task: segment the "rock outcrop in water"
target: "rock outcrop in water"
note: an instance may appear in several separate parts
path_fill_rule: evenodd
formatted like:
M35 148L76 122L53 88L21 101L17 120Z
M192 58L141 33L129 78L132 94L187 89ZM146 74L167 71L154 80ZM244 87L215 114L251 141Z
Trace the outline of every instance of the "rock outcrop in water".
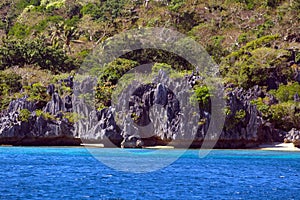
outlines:
M29 101L27 96L10 102L8 109L1 114L0 123L0 143L16 145L78 145L82 143L102 143L106 146L120 146L130 148L157 145L166 145L172 141L172 145L179 146L190 142L188 146L195 147L200 147L207 133L211 116L210 110L206 107L198 107L190 108L186 99L188 95L183 85L192 88L196 81L203 79L197 73L193 73L182 82L176 83L167 80L164 73L160 72L161 79L153 80L153 83L145 84L135 88L131 88L133 93L120 95L119 105L126 107L126 115L118 123L115 118L115 108L111 107L100 110L95 110L87 103L87 99L81 98L80 94L93 92L93 81L87 79L79 83L74 83L72 76L62 81L66 85L74 90L74 95L68 95L62 98L58 93L54 85L49 85L47 91L51 98L41 110L48 115L38 114L37 102ZM270 123L264 122L261 114L251 102L254 99L268 95L263 92L259 86L246 90L228 85L225 90L226 108L231 111L226 116L223 130L216 146L218 148L240 148L253 147L266 142L279 142L283 141L299 143L299 131L293 129L288 133L275 129ZM65 115L73 112L78 113L80 120L72 122ZM20 120L21 111L27 109L30 113L27 119ZM276 99L269 95L270 103L276 103ZM192 119L186 117L193 115L197 110L197 115ZM198 124L199 120L205 122ZM188 125L194 122L193 126Z

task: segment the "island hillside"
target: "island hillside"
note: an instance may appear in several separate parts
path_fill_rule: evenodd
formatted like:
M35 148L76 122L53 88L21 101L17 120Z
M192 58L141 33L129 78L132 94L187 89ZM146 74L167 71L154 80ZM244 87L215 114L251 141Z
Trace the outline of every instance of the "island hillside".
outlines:
M300 1L296 0L158 0L143 1L137 0L1 0L0 8L0 144L11 145L79 145L83 142L90 143L101 143L105 146L139 147L172 144L179 147L187 145L194 148L200 147L209 129L212 113L211 101L213 88L205 84L202 72L182 57L160 49L142 49L128 53L103 66L98 66L95 62L87 71L91 78L77 80L77 74L87 57L98 46L108 39L127 30L151 27L163 27L182 33L201 44L219 68L218 74L222 79L223 92L218 94L225 102L222 113L225 117L224 127L215 148L244 148L255 147L261 144L279 142L293 142L296 146L300 144ZM120 123L115 117L112 99L116 92L123 97L117 87L124 79L131 80L127 73L136 67L151 62L152 74L161 78L132 88L133 93L127 95L130 118ZM199 118L196 130L192 133L183 133L177 131L185 125L182 111L185 105L178 99L182 93L171 90L171 79L165 80L166 76L181 78L191 88L192 94L190 100L196 107ZM132 122L143 127L150 123L149 113L151 109L158 117L165 118L159 108L164 110L166 120L160 123L155 121L157 128L151 137L145 137L131 127ZM86 95L76 95L74 90L84 94L88 91L95 94L93 99ZM90 106L86 106L87 99L91 101ZM119 104L128 105L120 100Z

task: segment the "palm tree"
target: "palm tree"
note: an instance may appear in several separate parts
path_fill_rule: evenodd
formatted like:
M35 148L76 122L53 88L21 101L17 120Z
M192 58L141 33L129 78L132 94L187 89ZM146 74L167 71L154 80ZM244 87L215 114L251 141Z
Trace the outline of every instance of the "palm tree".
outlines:
M61 39L63 32L63 24L61 23L57 24L57 23L52 26L51 25L49 29L48 32L49 30L50 41L53 47L58 47L59 43L59 42Z
M71 55L71 42L75 42L75 39L78 34L78 33L75 27L71 27L69 28L66 26L64 26L64 33L63 37L64 45L64 50L66 50L66 48Z
M59 23L61 24L56 24L49 29L50 35L50 41L52 44L52 45L57 47L59 44L59 42L62 42L64 51L69 53L69 54L73 53L71 51L71 43L82 43L82 41L76 39L78 36L78 32L76 28L74 27L69 27L65 25L62 24L64 23Z

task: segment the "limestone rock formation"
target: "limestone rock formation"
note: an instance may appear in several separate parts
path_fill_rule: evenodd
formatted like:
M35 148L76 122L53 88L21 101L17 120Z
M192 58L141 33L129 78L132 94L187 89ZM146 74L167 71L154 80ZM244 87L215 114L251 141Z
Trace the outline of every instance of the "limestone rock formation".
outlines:
M93 108L84 94L92 93L96 80L88 78L81 82L74 82L72 76L59 82L73 89L73 95L60 96L53 84L48 85L47 91L51 98L42 109L45 116L37 113L37 102L29 101L27 96L10 102L8 109L0 114L0 143L18 145L78 145L82 143L102 143L106 146L121 146L127 148L136 148L154 145L168 145L171 141L174 146L187 143L193 147L200 147L208 131L212 116L211 117L210 103L206 107L189 105L189 91L198 81L203 79L198 72L194 72L180 81L175 81L168 79L165 73L160 71L158 77L154 78L153 83L129 86L129 93L120 94L117 107L124 113L116 118L116 107L111 106L98 111ZM221 98L226 97L226 108L230 110L225 119L225 124L216 148L242 148L255 146L261 143L281 141L299 142L299 131L291 130L288 134L283 131L277 130L269 123L264 121L256 106L251 104L251 100L269 95L270 104L276 103L276 99L271 95L264 93L258 85L248 90L227 85L225 89L225 94L219 94ZM78 114L79 120L72 123L65 115L73 112ZM20 120L20 113L25 109L30 112L28 119Z
M64 102L55 90L54 85L49 85L48 89L48 93L52 95L51 99L46 105L42 111L54 116L53 120L42 115L37 115L36 111L37 109L36 102L29 101L27 96L16 100L11 101L9 105L8 110L3 113L0 119L0 142L4 144L23 145L79 145L80 141L73 136L73 131L74 127L65 117L64 119L62 113L65 109ZM19 117L22 110L27 110L31 113L28 117L28 119L21 120Z

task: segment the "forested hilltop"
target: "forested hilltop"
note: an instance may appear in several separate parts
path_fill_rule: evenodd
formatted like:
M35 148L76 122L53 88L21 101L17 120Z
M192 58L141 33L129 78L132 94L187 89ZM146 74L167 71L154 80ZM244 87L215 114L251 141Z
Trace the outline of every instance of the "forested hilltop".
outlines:
M248 133L249 122L257 125L257 136L261 142L282 140L291 141L300 140L300 108L300 0L153 0L147 1L137 0L3 0L0 3L0 110L4 118L11 102L22 98L35 105L31 107L11 107L11 111L17 112L15 124L28 123L41 117L47 121L55 121L65 119L71 124L76 122L80 117L70 109L59 110L61 117L57 117L57 111L44 108L53 98L54 90L62 98L71 98L73 83L70 79L76 72L88 54L100 43L113 36L126 30L144 27L163 27L172 29L187 35L201 44L220 67L220 73L223 78L226 94L236 94L236 100L229 102L224 110L226 117L225 132L230 135L237 131L242 135ZM111 104L111 95L119 79L129 70L139 65L152 62L158 68L172 68L178 71L194 69L185 60L162 51L148 50L126 55L103 67L98 71L99 77L96 92L96 109L108 108ZM205 111L209 96L207 86L196 80L197 84L193 86L196 98ZM0 121L1 131L7 131L12 125L5 120ZM259 124L251 121L254 116L259 116L262 120ZM49 90L49 85L53 85L57 89ZM252 106L259 112L254 114ZM246 138L242 140L258 140ZM226 99L232 100L231 96ZM206 124L204 119L201 123Z

